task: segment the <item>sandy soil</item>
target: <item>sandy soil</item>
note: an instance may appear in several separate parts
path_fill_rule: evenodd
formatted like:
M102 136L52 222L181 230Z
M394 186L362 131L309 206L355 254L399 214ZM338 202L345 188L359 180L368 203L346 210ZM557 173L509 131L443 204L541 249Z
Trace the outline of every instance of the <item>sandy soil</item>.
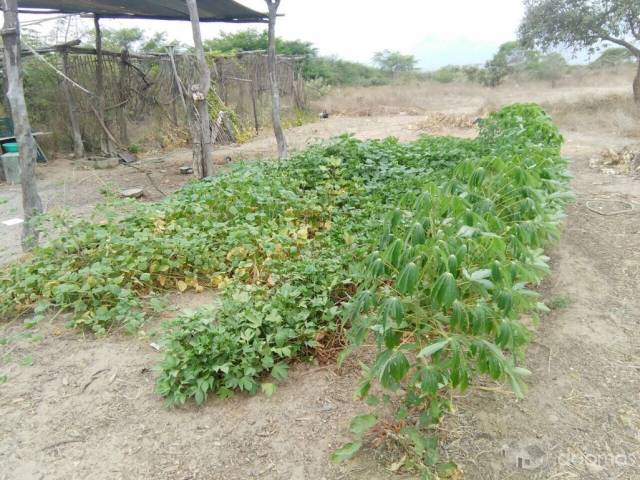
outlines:
M345 440L350 418L366 408L352 398L358 376L355 364L339 372L332 366L299 365L273 398L239 396L227 401L210 400L204 407L167 410L154 391L154 367L159 355L150 345L157 327L150 326L136 337L115 335L98 339L65 329L62 318L41 324L36 331L26 331L16 323L4 326L0 356L0 479L355 479L396 478L370 452L345 465L334 466L327 460L330 450ZM589 168L589 159L605 147L615 148L638 141L613 131L564 129L567 136L566 154L572 158L573 187L578 201L570 207L561 241L552 248L553 274L540 289L553 308L538 327L525 364L532 371L527 398L517 402L507 388L489 384L457 397L457 410L442 423L443 455L456 459L468 479L640 479L640 298L637 294L640 271L640 215L636 212L606 217L586 209L586 201L623 199L640 208L640 182L629 177L605 175ZM83 214L98 198L97 185L143 186L151 199L162 197L143 174L130 172L125 166L111 171L69 171L68 163L57 161L39 171L44 198L49 205L66 205ZM392 115L367 117L336 117L288 132L292 144L299 148L312 141L349 130L365 138L395 135L408 141L419 134L415 115ZM172 191L185 181L175 171L189 160L188 152L175 152L154 164L153 179L162 190ZM267 137L228 151L233 160L272 155L274 143ZM8 204L0 205L1 218L19 211L15 198L16 188L1 187L0 198L9 198ZM187 294L171 299L180 308L208 302L207 294ZM4 259L12 258L16 253L3 231ZM443 129L445 133L471 135L473 131Z

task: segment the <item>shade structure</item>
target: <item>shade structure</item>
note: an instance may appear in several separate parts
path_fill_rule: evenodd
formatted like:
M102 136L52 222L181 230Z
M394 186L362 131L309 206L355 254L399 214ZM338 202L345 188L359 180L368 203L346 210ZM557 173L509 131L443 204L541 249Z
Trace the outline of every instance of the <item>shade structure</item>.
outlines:
M18 0L19 11L25 13L41 13L92 14L104 18L128 18L170 20L190 20L185 0L119 0L115 1L101 0ZM220 22L245 23L268 22L268 15L251 9L231 0L198 0L198 6L201 22Z

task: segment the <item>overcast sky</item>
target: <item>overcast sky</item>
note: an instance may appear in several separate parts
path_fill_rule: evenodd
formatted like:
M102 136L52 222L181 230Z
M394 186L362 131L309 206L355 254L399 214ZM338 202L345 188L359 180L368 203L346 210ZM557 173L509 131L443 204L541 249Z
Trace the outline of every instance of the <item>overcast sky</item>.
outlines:
M288 39L300 39L313 42L322 55L336 55L343 59L369 63L374 52L385 49L395 50L415 55L421 68L432 69L449 64L471 64L487 61L501 43L515 39L517 29L524 10L521 0L282 0L280 10L285 16L278 20L277 34ZM186 22L166 22L123 20L102 20L106 27L126 27L139 26L150 32L168 30L170 38L192 45L190 25ZM214 37L220 31L237 31L247 25L205 24L202 31L205 38ZM266 10L264 0L240 0L244 5L262 11ZM267 28L261 24L255 28Z

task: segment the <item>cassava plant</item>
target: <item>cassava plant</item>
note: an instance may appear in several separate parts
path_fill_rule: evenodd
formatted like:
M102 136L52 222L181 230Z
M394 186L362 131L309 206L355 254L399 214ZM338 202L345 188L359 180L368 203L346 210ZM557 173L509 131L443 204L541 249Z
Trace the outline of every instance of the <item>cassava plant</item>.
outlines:
M440 422L443 412L450 408L451 392L456 389L463 391L481 376L509 381L516 395L523 396L523 380L529 373L517 360L530 335L521 320L523 314L535 315L546 309L530 286L538 283L549 272L548 259L543 252L544 245L557 236L563 208L568 199L566 162L560 155L562 137L547 115L535 105L513 105L491 115L483 122L477 143L480 148L453 168L449 178L426 182L421 190L410 192L386 215L378 249L369 255L366 274L359 291L346 309L352 345L344 352L344 356L373 336L377 352L374 362L365 367L358 395L370 405L377 405L380 401L389 402L391 391L401 395L402 405L396 415L407 426L401 430L399 440L412 453L410 463L421 468L428 479L437 463L435 426ZM334 453L334 460L343 460L355 454L362 445L366 429L358 428L354 440ZM376 424L376 414L372 413L355 419L356 425L372 427Z

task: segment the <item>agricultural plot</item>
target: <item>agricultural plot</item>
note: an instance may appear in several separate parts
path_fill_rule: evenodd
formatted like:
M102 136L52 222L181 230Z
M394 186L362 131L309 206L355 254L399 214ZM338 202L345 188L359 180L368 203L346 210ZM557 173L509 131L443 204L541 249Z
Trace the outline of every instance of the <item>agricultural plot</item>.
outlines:
M362 142L346 136L309 148L286 162L253 164L209 180L190 184L158 204L119 203L99 210L99 221L48 220L56 236L27 260L2 271L0 312L5 318L34 311L34 324L47 310L68 316L71 326L104 334L123 327L135 332L161 305L162 292L218 288L219 298L213 307L180 315L166 326L157 391L172 405L204 401L213 393L224 399L238 391L271 396L295 359L310 357L322 348L322 340L347 328L349 339L341 358L372 337L378 349L375 361L365 369L359 394L371 407L391 400L378 391L405 392L398 416L405 426L400 433L401 442L411 455L407 464L427 472L436 466L434 426L449 405L449 389L465 389L478 374L508 380L519 395L525 370L516 361L528 335L520 316L545 309L527 286L538 282L549 271L542 247L556 236L563 205L568 201L566 165L560 155L561 135L543 111L534 105L513 105L489 116L476 140L429 137L405 145L393 139ZM373 413L353 419L354 440L334 453L333 460L345 460L359 450L378 417Z

